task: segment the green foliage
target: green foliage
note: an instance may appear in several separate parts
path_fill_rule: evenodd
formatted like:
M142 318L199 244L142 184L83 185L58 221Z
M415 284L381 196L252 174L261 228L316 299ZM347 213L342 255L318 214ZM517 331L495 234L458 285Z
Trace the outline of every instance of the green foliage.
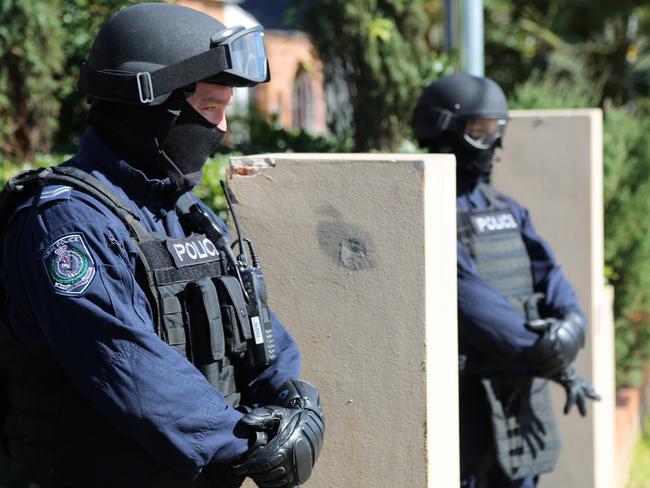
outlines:
M650 458L650 418L646 418L643 427L643 433L641 437L638 441L635 447L631 466L629 479L625 488L646 488L650 487L650 463L647 462Z
M534 0L525 2L514 0L486 0L486 72L508 92L512 92L518 84L536 70L591 84L598 104L607 99L615 103L626 103L640 93L647 93L650 86L650 56L647 34L650 23L650 8L645 0L603 0L595 4L586 0L567 2L563 0Z
M88 107L84 97L76 92L76 84L81 66L87 58L94 38L103 23L111 16L125 6L139 2L135 0L59 0L61 4L60 20L65 36L63 47L65 62L65 76L60 97L59 129L54 136L55 149L59 152L73 152L77 137L82 133L87 113Z
M52 134L56 128L59 105L58 98L61 92L64 60L63 48L64 34L59 21L60 7L58 0L47 2L27 2L20 0L1 0L0 5L0 121L0 156L15 158L31 158L38 148L46 152L49 148Z
M509 101L509 107L519 109L582 108L597 106L597 97L591 89L582 84L576 83L567 78L558 79L553 75L537 73L516 87L513 95Z
M226 178L226 172L229 165L229 156L234 156L235 153L227 155L220 154L210 159L205 165L200 186L193 191L198 195L208 206L220 214L224 220L226 216L227 204L219 181Z
M345 139L341 140L330 136L319 136L311 134L302 129L290 128L283 128L280 124L278 114L267 117L252 108L246 116L233 116L228 119L229 132L228 136L232 150L246 154L274 152L347 152L350 148Z
M0 119L3 123L0 127L0 156L14 160L31 160L37 153L47 153L54 144L57 150L71 151L73 139L79 135L86 112L85 102L75 91L76 82L81 64L88 54L92 41L100 26L110 15L133 0L51 0L47 2L36 2L20 0L0 0Z
M56 154L36 154L30 161L18 160L20 162L12 161L0 157L0 188L13 176L22 171L42 167L47 167L57 165L70 158L70 155Z
M418 94L426 83L449 67L447 58L437 53L429 43L432 21L429 2L422 0L324 0L317 2L306 0L296 0L296 13L304 30L309 33L324 64L326 85L336 101L329 107L331 129L341 141L351 138L354 151L381 150L394 150L409 132L410 115Z
M650 218L650 198L650 141L647 137L650 126L650 114L646 112L633 112L624 108L609 108L605 114L604 154L605 174L604 189L605 211L605 257L607 265L612 272L609 277L616 290L615 310L616 324L616 354L619 383L635 383L639 372L650 358Z

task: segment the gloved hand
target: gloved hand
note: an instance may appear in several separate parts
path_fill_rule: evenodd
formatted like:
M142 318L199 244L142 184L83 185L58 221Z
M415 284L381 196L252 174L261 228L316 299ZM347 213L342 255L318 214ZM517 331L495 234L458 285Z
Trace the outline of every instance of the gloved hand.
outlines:
M524 353L524 360L538 376L553 379L562 373L575 359L579 350L584 344L584 328L582 316L575 312L570 312L567 316L561 319L549 318L527 322L528 329L541 334L539 340L529 349Z
M253 409L240 420L244 426L254 431L264 433L270 439L267 443L256 448L239 463L233 466L234 473L251 477L260 488L290 488L299 486L307 481L311 475L313 466L317 459L323 442L324 422L320 411L304 408L289 408L274 406L266 406Z
M574 369L569 367L564 370L560 375L552 380L564 387L566 395L564 410L565 415L569 413L575 403L582 417L586 416L586 399L600 402L601 398L596 392L592 385L585 379L577 376Z

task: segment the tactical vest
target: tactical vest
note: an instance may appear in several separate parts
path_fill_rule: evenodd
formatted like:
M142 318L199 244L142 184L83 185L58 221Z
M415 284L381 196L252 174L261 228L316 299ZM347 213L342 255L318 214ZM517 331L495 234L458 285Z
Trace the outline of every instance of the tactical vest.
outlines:
M504 471L512 480L539 475L553 470L559 456L560 442L555 423L547 382L538 378L492 378L481 372L490 368L479 365L467 372L478 376L483 387L490 407L493 436L498 462ZM458 239L475 262L478 273L490 285L501 292L519 312L529 320L539 317L527 317L531 312L530 302L535 299L530 259L521 234L520 225L509 206L500 199L496 191L486 184L480 184L479 189L490 205L487 209L463 211L458 211Z
M51 168L24 173L11 180L0 195L0 235L8 224L18 203L39 187L56 184L67 185L90 195L110 209L123 222L137 245L139 255L137 275L141 276L155 316L154 325L160 338L193 363L234 408L241 398L237 386L247 369L247 342L252 336L247 308L238 279L225 273L228 268L222 254L206 236L195 232L181 240L148 233L130 207L89 174L75 168ZM160 475L161 467L132 440L118 432L92 402L77 392L50 351L22 343L13 337L7 327L0 323L0 371L2 375L3 417L2 441L5 451L20 470L30 475L30 480L46 486L66 485L87 487L90 480L102 480L102 486L112 486L106 481L113 473L102 472L103 466L82 466L71 461L79 457L75 453L95 448L95 459L109 459L120 466L120 476L133 482L128 486L148 486L152 477ZM119 444L119 453L114 448L102 455L102 438L111 437L113 447ZM187 208L196 201L188 194L182 196L177 207ZM188 215L179 214L182 224Z

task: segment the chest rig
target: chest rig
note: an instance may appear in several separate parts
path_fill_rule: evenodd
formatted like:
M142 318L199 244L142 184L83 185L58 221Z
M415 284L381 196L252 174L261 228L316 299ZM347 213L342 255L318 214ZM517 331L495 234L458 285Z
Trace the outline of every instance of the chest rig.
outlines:
M479 275L506 297L516 309L525 314L524 305L533 293L533 282L530 259L521 235L520 225L509 206L499 198L495 190L482 182L478 188L489 203L489 208L480 210L458 211L458 238L475 262Z
M221 391L230 406L237 406L239 401L236 370L246 368L250 362L247 357L248 343L253 337L247 305L239 279L229 273L229 267L224 255L206 235L199 233L203 230L189 214L188 209L197 201L188 193L180 197L176 206L180 221L189 236L175 239L147 231L129 206L93 177L81 170L57 167L29 173L13 183L24 187L37 181L39 185L65 184L91 195L106 206L125 224L137 246L141 275L146 278L146 286L140 281L148 296L154 312L154 326L160 338L194 364L214 387Z
M214 244L204 234L193 233L187 238L171 239L153 234L147 237L139 236L138 243L141 253L141 260L148 278L149 296L156 309L156 330L162 339L196 366L211 384L220 391L231 406L238 406L237 369L246 368L247 341L251 339L252 335L246 304L237 278L226 274L227 266L223 257ZM190 195L183 195L183 199L191 199ZM183 221L186 215L179 215Z
M482 373L483 366L487 372L491 369L487 363L469 371L482 384L490 410L494 445L497 460L505 473L513 480L538 475L553 470L559 455L560 441L552 411L552 406L546 380L532 377L498 378ZM479 190L489 203L488 209L463 211L458 211L458 239L475 262L478 273L488 284L502 293L516 310L529 320L538 319L536 307L530 307L540 294L535 294L530 259L521 234L520 224L510 208L488 184L480 183Z
M239 386L251 368L251 341L254 337L249 316L250 306L244 298L240 279L232 276L222 252L193 223L186 210L195 200L188 194L182 196L176 205L180 220L189 237L173 239L147 231L131 208L92 176L79 169L58 167L27 172L11 180L0 196L0 233L6 228L18 203L37 188L53 184L68 185L95 198L121 219L137 245L138 253L137 279L148 296L154 315L154 326L160 338L189 360L224 397L230 406L238 406L240 398ZM117 432L91 401L75 391L62 368L50 351L24 344L14 338L6 326L0 322L0 414L3 448L32 481L44 483L69 483L75 479L105 481L99 466L65 466L60 459L77 459L76 450L93 449L100 453L105 440L112 438L112 443L121 445L119 453L113 449L105 454L126 470L133 468L129 479L137 480L158 468L156 462L129 438ZM5 299L1 289L0 298Z

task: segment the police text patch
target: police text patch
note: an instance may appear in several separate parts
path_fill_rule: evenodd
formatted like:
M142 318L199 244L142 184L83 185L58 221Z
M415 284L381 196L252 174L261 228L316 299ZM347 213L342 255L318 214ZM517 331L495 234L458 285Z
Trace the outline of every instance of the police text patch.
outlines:
M511 231L519 228L518 224L512 212L506 210L488 211L487 212L475 213L470 216L470 220L473 227L477 234L486 234Z
M43 255L43 261L52 285L56 291L66 294L78 295L84 292L92 280L95 274L95 265L81 234L69 234L59 239L49 246Z
M166 245L175 263L178 268L187 266L216 261L220 259L219 253L214 244L204 235L198 235L194 234L184 239L166 240Z

